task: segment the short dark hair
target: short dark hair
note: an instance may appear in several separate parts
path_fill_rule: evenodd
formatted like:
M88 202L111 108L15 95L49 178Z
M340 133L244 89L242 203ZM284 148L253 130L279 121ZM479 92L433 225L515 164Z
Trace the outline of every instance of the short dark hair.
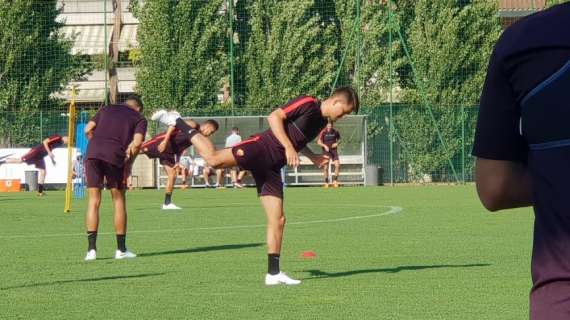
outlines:
M212 119L209 119L205 121L204 124L211 124L217 132L218 128L219 130L219 125L217 121Z
M136 102L140 109L141 114L144 108L142 100L140 96L136 94L130 94L126 99L125 101L130 101L128 100L134 101Z
M347 102L353 105L354 113L358 113L359 109L359 99L358 95L354 89L352 87L348 86L344 86L342 87L336 88L333 93L332 96L337 96L341 95L345 97L347 100Z
M238 130L239 132L239 128L237 127L233 127L232 130L237 132Z

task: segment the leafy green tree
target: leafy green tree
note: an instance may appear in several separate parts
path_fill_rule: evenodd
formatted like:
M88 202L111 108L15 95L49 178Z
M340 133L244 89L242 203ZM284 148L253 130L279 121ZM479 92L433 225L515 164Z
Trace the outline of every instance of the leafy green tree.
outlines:
M321 96L329 95L337 62L335 55L337 48L334 26L326 21L321 13L315 11L315 0L285 1L259 0L252 3L249 10L251 17L250 21L251 31L244 59L247 85L246 106L250 108L255 108L262 112L272 109L297 95L306 94Z
M138 59L137 82L139 91L150 108L172 107L187 113L200 108L205 108L217 103L217 95L221 86L221 79L228 73L227 56L227 18L221 10L223 0L193 1L154 0L134 3L134 10L141 23L138 32L140 47L140 55Z
M450 172L449 160L457 158L463 148L461 131L464 119L462 107L477 105L486 73L486 67L493 47L500 34L501 30L497 15L497 3L484 0L475 0L468 3L458 3L454 0L431 1L427 0L418 0L415 9L415 18L410 29L409 44L414 73L410 74L409 86L404 88L404 101L412 105L400 113L396 120L396 125L403 142L403 154L413 173L422 175L446 172ZM466 139L471 139L469 132Z
M55 21L59 13L56 0L0 0L0 111L4 116L0 118L0 145L27 145L37 143L43 138L39 136L39 111L48 110L63 105L63 101L55 98L53 94L63 89L68 82L88 72L87 62L80 57L71 55L72 40L65 38L61 31L62 23Z

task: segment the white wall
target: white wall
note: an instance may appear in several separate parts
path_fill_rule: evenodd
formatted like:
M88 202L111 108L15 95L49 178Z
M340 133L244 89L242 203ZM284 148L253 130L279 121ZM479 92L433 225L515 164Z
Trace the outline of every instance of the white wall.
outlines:
M54 166L48 156L45 158L47 174L45 184L64 184L67 182L68 162L67 148L57 148L53 150L53 152L56 158L56 165ZM37 171L34 166L31 166L24 164L4 164L0 166L0 179L20 179L21 183L25 183L25 171L31 171L29 170ZM13 157L20 157L29 151L29 148L19 148L15 149L0 149L0 157L14 153ZM74 151L73 158L75 158L75 149Z

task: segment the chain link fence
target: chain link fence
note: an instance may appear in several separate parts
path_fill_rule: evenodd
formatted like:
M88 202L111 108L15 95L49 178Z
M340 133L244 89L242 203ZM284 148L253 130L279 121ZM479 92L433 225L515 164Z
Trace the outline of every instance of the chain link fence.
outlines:
M142 95L147 112L164 107L192 116L262 116L297 95L307 94L325 98L338 86L350 85L360 93L362 107L360 112L368 117L368 163L382 167L384 183L405 183L464 182L473 180L473 159L470 155L480 94L492 49L505 27L526 15L566 1L522 0L440 0L310 0L288 1L262 0L195 0L181 1L159 0L48 0L42 1L0 0L0 147L33 146L50 134L66 134L67 105L71 99L71 87L75 86L78 109L91 114L100 106L120 102L133 92ZM154 134L159 129L153 126L149 133Z

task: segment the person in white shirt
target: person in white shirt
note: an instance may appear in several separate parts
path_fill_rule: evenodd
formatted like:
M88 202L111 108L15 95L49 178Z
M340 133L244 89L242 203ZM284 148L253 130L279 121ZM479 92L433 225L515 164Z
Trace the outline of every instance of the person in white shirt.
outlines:
M235 188L242 188L244 187L241 181L246 174L246 170L240 170L238 175L238 167L234 167L230 169L230 174L233 184ZM242 138L239 134L239 127L233 127L231 133L226 139L225 148L230 148L242 142Z
M193 177L194 167L195 166L194 159L187 153L186 149L180 158L179 165L178 170L179 168L179 174L182 175L182 188L184 189L188 188L188 176ZM191 184L191 180L190 178L190 182Z

